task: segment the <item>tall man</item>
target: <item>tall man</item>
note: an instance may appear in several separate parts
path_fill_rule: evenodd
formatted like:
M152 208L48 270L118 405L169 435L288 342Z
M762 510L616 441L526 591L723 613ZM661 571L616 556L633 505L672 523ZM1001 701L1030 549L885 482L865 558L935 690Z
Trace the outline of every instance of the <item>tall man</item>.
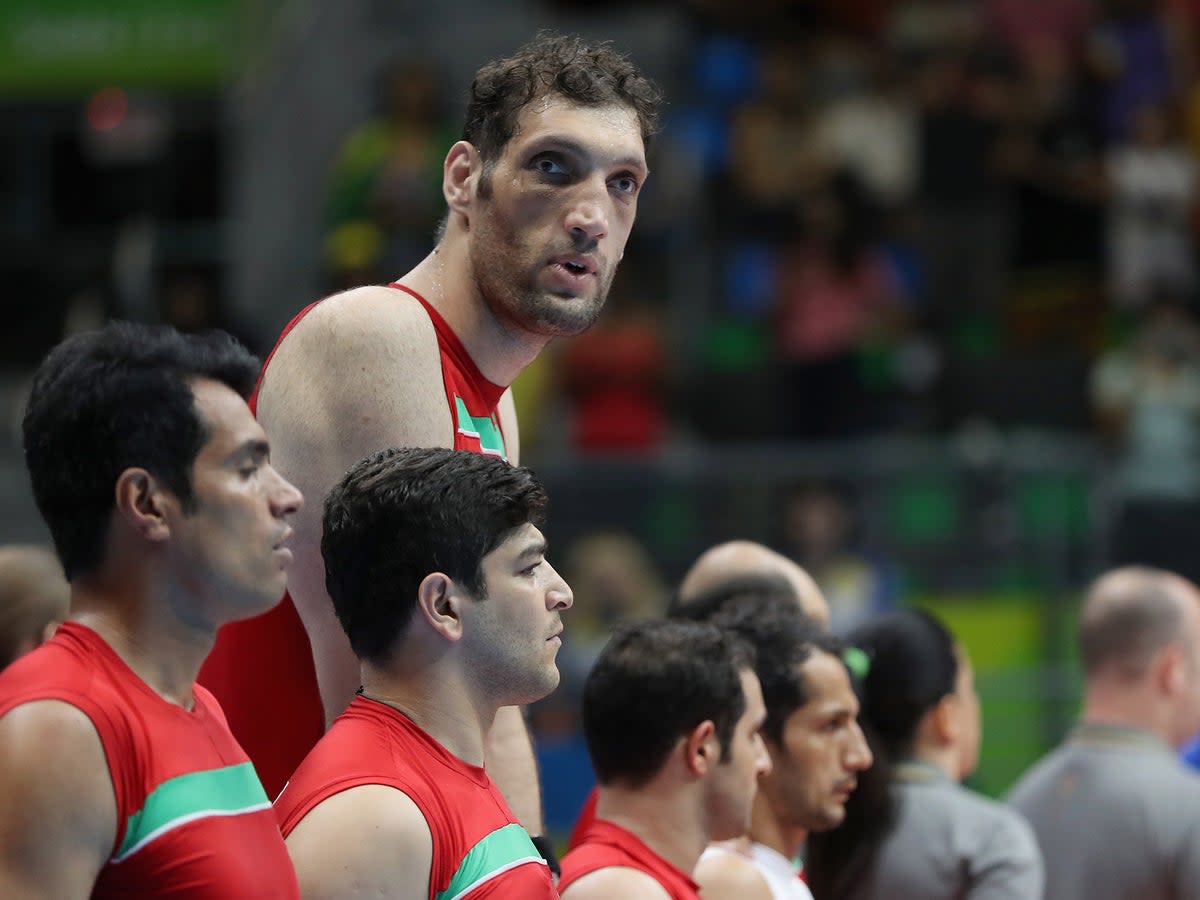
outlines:
M518 461L516 417L507 387L552 337L582 332L600 312L633 224L640 190L648 174L645 148L655 128L659 93L627 60L609 48L560 37L542 37L509 58L483 66L473 82L463 135L445 158L443 190L449 210L442 236L431 255L395 284L349 291L307 308L286 328L261 380L257 412L275 438L279 466L311 497L321 498L353 463L369 453L391 446L455 447ZM312 508L297 520L296 563L288 583L295 606L286 603L271 617L224 633L202 679L220 697L269 790L278 790L330 721L344 709L358 683L358 666L325 591L320 553L320 515ZM529 739L518 710L505 710L497 719L488 754L494 773L523 823L540 829L540 804Z
M595 816L578 845L565 856L560 886L565 900L698 900L697 886L689 876L708 841L741 835L748 826L757 778L770 767L759 733L766 714L750 648L738 638L709 624L647 621L617 634L601 653L585 685L583 701L584 730L590 756L600 784Z
M227 336L184 337L170 330L116 325L59 344L36 373L24 421L24 448L35 497L71 587L70 617L51 639L0 674L0 896L7 898L296 898L297 884L266 795L211 695L193 682L221 624L260 613L278 603L284 592L289 517L301 507L301 494L271 467L266 437L246 405L258 362Z
M857 720L860 706L841 655L841 645L773 596L745 593L711 615L711 621L733 630L753 646L767 713L762 735L771 761L771 771L761 776L749 826L743 838L708 849L696 870L696 880L702 885L706 899L722 900L811 900L811 895L792 866L808 833L838 827L846 816L845 806L860 774L872 765L873 758Z
M546 542L538 528L546 497L531 472L494 458L438 448L381 451L353 467L326 500L322 549L334 609L360 662L362 689L300 766L275 804L306 900L363 896L411 900L490 897L557 898L547 865L484 770L484 737L501 706L532 702L551 692L560 680L555 660L563 627L560 614L572 604L571 590L546 559Z
M1177 759L1174 751L1200 728L1200 592L1191 582L1163 570L1124 567L1098 578L1086 596L1078 633L1085 678L1085 698L1081 720L1065 742L1019 779L1008 800L1033 826L1046 863L1045 897L1057 900L1200 897L1200 780Z

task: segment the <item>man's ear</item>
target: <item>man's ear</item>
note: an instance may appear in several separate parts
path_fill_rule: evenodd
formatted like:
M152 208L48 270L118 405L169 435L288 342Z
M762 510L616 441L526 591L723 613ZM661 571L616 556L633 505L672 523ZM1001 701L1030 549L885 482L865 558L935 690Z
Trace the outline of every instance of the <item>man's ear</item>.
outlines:
M453 145L448 152L444 162L443 181L443 191L450 212L468 216L475 196L478 180L482 172L482 161L475 147L469 142L460 140Z
M450 577L440 572L427 574L418 587L417 598L417 609L431 627L449 641L458 641L463 635L462 609L464 599L461 591Z
M720 746L715 730L715 726L712 720L705 720L698 725L685 737L683 748L686 766L689 772L698 777L703 777L714 767L720 763Z
M1160 650L1153 665L1159 687L1168 696L1177 697L1187 689L1189 674L1188 670L1189 664L1183 645L1177 641L1173 641Z
M123 471L118 478L114 490L114 504L117 515L133 530L145 540L152 542L162 542L170 536L170 528L166 518L169 504L177 503L145 469L131 468Z

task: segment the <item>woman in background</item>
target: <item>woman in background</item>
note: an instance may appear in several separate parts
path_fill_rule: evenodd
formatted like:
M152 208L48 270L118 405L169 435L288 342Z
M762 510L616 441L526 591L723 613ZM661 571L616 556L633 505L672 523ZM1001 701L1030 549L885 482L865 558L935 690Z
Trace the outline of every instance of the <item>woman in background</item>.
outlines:
M806 867L809 883L816 900L892 900L903 897L937 900L1026 900L1043 896L1043 866L1031 827L1014 810L959 785L977 765L980 737L980 712L971 665L965 651L938 620L924 611L903 610L874 619L852 631L847 642L863 651L865 673L858 684L862 708L859 719L876 755L872 778L863 780L848 802L846 823L834 831L810 836Z

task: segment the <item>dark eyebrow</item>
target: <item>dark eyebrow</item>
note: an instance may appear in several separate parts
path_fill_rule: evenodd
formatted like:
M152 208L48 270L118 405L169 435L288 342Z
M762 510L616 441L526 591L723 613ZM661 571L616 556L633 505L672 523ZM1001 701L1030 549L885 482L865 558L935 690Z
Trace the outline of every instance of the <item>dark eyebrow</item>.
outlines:
M548 542L543 538L528 546L521 551L518 556L518 561L537 556L544 556L548 550Z
M576 139L563 135L550 134L541 138L533 145L540 148L537 152L544 152L551 147L556 147L567 151L583 158L592 159L595 155ZM647 175L649 170L644 158L636 156L623 156L612 161L612 165L634 168Z
M240 463L244 461L252 461L259 464L269 458L270 449L267 441L259 439L248 439L236 447L226 458L228 463Z

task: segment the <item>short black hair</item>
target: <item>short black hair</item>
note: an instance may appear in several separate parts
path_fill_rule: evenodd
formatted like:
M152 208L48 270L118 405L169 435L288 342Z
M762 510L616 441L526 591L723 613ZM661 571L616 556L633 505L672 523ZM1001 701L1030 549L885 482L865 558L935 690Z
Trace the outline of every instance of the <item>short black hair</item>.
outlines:
M709 624L651 620L619 629L601 652L583 687L583 724L589 754L600 785L619 783L635 788L645 785L662 768L676 742L707 720L713 721L723 760L729 756L734 729L747 708L740 674L754 665L754 650L733 633Z
M187 336L169 327L113 322L101 330L72 336L52 349L35 374L23 421L24 455L37 505L48 526L67 579L71 580L95 570L103 560L106 531L114 506L114 485L123 470L141 467L163 482L179 499L185 511L193 508L191 469L210 432L196 407L190 381L208 379L223 383L247 399L255 386L259 361L230 335L217 331Z
M885 614L860 626L847 635L847 641L864 652L869 660L869 671L859 683L861 706L860 719L875 734L881 747L891 760L897 760L909 754L921 719L945 697L954 692L960 661L953 637L941 622L924 610L906 609Z
M528 104L547 96L556 95L580 105L593 106L617 103L630 107L637 115L644 145L648 148L657 129L661 93L653 82L640 73L630 60L606 43L590 45L578 37L542 33L511 56L488 63L478 70L471 86L469 103L462 138L475 146L485 164L494 162L514 135L519 114Z
M815 653L826 653L842 661L844 644L803 613L795 604L781 603L775 594L765 593L743 593L716 610L709 621L738 635L753 647L756 655L756 673L761 684L767 715L762 730L764 736L780 745L788 716L811 701L811 691L802 669Z
M515 529L527 523L541 524L547 500L541 484L529 469L512 466L497 457L440 448L389 448L371 455L351 467L325 500L321 548L326 570L326 586L341 624L358 658L375 663L384 662L412 619L419 584L431 572L443 572L481 601L486 596L480 564Z

